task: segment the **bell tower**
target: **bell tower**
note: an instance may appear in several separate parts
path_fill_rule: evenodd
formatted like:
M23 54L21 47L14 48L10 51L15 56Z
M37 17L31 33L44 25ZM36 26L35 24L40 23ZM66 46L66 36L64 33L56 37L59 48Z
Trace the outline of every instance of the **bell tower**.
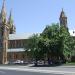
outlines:
M7 56L8 42L8 38L9 28L7 24L6 17L6 13L5 4L5 0L3 0L2 11L1 9L0 18L0 64L6 64L7 62Z
M66 28L68 28L67 25L67 18L63 9L62 8L62 12L61 10L59 21L60 19L60 25L62 25Z

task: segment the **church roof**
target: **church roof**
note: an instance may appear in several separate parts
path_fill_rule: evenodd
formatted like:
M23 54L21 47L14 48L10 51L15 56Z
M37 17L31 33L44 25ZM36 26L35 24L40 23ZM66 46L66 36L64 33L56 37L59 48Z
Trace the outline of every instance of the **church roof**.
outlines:
M18 40L23 39L27 39L33 35L35 33L25 33L21 34L9 34L9 40ZM75 36L75 30L69 30L69 32L71 36ZM39 34L39 33L38 32L38 34Z
M27 39L33 35L35 33L25 33L21 34L9 34L9 40L16 40L23 39Z

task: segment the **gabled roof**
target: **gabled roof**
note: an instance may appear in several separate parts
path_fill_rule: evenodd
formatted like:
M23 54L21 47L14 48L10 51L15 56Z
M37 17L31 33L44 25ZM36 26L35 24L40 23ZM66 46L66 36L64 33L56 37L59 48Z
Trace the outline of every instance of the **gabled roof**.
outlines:
M24 33L22 34L9 34L9 40L17 40L24 39L28 39L32 36L33 36L34 33ZM69 32L71 36L75 36L75 30L69 30ZM38 34L40 34L39 32Z
M9 40L16 40L23 39L27 39L33 35L35 33L25 33L21 34L9 34Z

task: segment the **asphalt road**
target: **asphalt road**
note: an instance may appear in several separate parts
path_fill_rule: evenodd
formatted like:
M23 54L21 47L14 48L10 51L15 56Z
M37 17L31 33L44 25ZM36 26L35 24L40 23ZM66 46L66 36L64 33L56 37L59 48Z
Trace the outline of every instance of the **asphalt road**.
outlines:
M6 70L0 70L0 75L63 75L61 74L53 74L47 73L43 73L31 72L22 71L18 71Z

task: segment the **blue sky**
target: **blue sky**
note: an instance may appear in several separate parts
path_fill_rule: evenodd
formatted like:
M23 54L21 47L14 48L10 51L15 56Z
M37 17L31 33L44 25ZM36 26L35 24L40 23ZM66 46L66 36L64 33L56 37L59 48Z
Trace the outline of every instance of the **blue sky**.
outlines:
M52 23L58 23L59 21L59 16L62 9L63 8L67 17L68 17L68 25L69 29L75 29L75 8L74 10L75 6L75 0L6 0L6 4L7 16L9 16L10 9L12 8L13 10L13 15L14 21L16 28L16 32L19 33L25 33L36 32L34 33L38 32L42 32L46 25L50 25ZM0 10L2 6L2 0L0 0Z

